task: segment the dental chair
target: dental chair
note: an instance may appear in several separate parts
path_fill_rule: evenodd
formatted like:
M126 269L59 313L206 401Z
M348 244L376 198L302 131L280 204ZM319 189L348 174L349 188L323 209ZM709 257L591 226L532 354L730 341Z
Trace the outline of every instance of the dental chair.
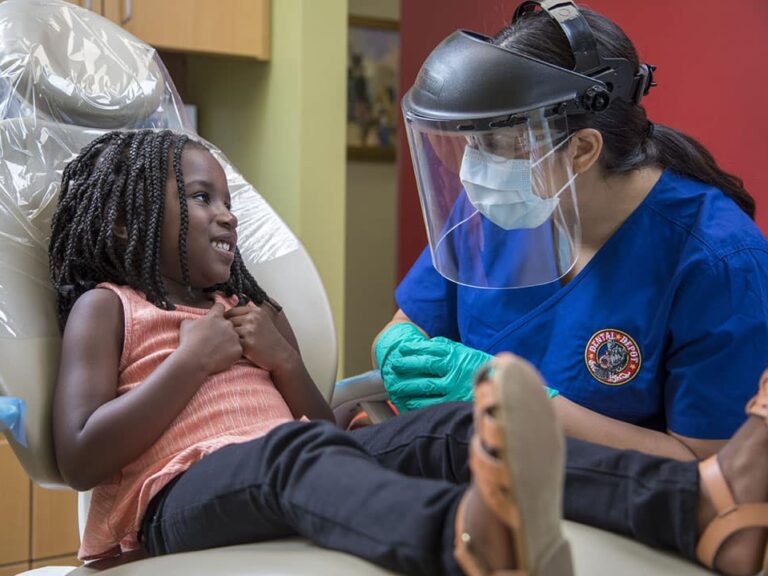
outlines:
M56 466L52 445L51 402L58 364L60 340L54 294L48 280L47 250L50 224L63 168L92 139L110 129L166 128L191 132L178 95L155 51L99 15L59 0L7 0L0 4L0 395L22 398L28 407L25 423L26 446L5 434L28 475L41 487L66 489ZM327 399L332 395L336 371L337 348L329 304L318 275L305 249L280 219L216 148L212 150L224 167L240 223L241 249L245 262L260 284L282 304L297 336L307 368ZM207 575L381 575L390 573L347 554L324 550L300 538L123 562L100 561L81 567L41 568L23 574L104 574L110 576L139 576L164 574ZM660 553L622 537L568 522L564 524L573 548L577 573L585 576L659 574L692 575L709 573L671 554ZM343 419L362 396L346 385L334 411ZM87 517L88 494L79 494L80 529ZM383 392L370 389L362 395L381 398Z

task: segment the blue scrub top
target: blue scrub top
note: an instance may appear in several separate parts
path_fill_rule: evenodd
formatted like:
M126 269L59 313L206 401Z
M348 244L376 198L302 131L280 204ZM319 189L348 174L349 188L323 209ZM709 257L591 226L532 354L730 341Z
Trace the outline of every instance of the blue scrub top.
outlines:
M395 298L403 312L431 336L444 336L489 353L512 351L538 366L548 384L569 399L610 417L658 430L669 430L685 436L708 439L729 438L743 422L745 404L756 391L759 377L768 364L768 241L746 214L720 190L667 170L646 198L573 280L564 286L557 282L529 288L502 290L469 288L446 280L433 269L430 252L426 248L397 289Z

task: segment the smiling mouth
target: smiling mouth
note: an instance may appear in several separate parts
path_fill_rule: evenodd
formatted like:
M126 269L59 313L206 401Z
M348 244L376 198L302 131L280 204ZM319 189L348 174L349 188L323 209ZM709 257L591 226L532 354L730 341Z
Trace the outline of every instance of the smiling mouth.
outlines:
M231 254L234 252L234 247L230 242L217 240L210 243L215 249Z

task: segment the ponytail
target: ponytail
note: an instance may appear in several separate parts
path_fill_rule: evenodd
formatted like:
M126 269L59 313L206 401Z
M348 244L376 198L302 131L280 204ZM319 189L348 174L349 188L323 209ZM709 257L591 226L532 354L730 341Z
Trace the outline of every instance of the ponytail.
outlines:
M739 178L726 172L719 167L709 151L704 146L694 139L680 132L668 127L660 125L652 125L647 154L652 158L652 162L681 174L721 189L728 196L753 220L755 215L755 201L743 186L743 181Z

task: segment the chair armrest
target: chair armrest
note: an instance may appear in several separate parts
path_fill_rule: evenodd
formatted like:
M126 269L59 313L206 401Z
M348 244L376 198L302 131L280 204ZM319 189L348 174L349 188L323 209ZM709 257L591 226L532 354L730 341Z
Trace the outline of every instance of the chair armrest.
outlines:
M387 406L388 395L384 387L380 373L377 369L368 372L338 381L335 386L331 401L331 407L334 413L337 425L345 430L354 416L358 412L362 404L366 404L366 410L375 422L387 419L386 413L393 413ZM379 409L386 406L384 410ZM376 413L371 415L371 411Z

